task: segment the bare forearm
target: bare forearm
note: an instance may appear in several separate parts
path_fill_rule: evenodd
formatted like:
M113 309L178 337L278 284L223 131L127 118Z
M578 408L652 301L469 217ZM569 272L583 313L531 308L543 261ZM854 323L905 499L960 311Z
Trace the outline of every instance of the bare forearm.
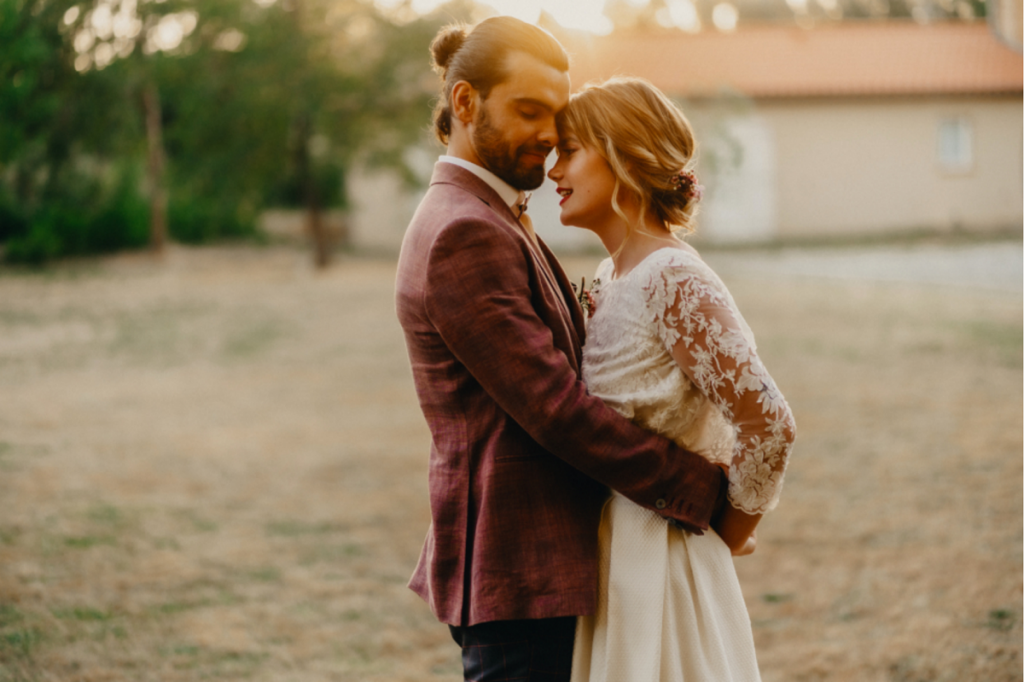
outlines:
M726 503L722 511L712 523L714 529L734 554L741 552L753 534L762 516L761 514L749 514L733 507L730 503Z

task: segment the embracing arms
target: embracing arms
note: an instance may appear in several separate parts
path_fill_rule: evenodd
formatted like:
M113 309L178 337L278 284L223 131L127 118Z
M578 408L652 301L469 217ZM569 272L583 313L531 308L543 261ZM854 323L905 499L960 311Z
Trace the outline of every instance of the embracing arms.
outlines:
M587 392L578 372L570 338L575 332L568 317L560 313L525 243L495 226L470 218L449 223L431 243L422 308L445 345L491 400L546 450L596 480L622 493L637 503L696 531L707 528L723 482L719 469L705 459L629 422Z
M729 469L728 503L715 522L715 529L735 554L753 552L753 533L762 515L774 507L780 495L785 469L795 436L795 424L791 410L758 356L748 331L727 293L682 269L667 268L649 286L649 307L658 318L659 334L681 370L720 410L736 431L736 441Z

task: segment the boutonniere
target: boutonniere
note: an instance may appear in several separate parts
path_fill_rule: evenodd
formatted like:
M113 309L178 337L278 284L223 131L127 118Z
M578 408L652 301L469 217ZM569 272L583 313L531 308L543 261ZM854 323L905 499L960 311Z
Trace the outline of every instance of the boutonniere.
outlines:
M592 282L591 288L587 289L585 283L585 277L581 279L581 283L579 287L574 283L571 284L577 299L586 314L587 319L592 318L596 310L596 305L595 294L598 293L601 282L596 277Z

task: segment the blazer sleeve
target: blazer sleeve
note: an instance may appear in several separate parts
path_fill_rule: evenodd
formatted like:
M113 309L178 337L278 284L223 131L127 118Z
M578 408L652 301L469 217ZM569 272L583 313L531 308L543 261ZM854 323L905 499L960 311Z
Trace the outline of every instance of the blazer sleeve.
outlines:
M644 507L695 531L706 529L724 488L722 470L699 456L626 420L589 393L564 353L555 346L552 334L533 306L527 248L500 227L478 219L460 219L448 224L434 241L429 252L424 302L425 312L450 351L500 407L550 453Z

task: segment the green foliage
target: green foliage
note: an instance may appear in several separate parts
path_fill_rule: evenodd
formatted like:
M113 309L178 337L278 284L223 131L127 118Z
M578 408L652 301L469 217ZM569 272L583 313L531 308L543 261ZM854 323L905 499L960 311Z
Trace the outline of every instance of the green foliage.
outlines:
M168 0L157 3L129 3L113 0L0 0L0 237L7 260L39 264L60 256L98 253L146 245L149 208L141 193L142 174L123 171L110 186L110 168L140 168L149 152L142 92L155 90L159 97L170 237L183 242L200 243L252 235L260 209L277 204L322 208L346 205L346 170L358 160L405 169L403 150L423 137L436 82L429 69L427 48L439 25L468 10L462 0L427 18L387 16L366 0L284 0L258 4L250 0ZM196 19L179 46L147 47L149 30L163 20L187 15ZM102 29L95 16L126 13L141 31Z
M38 224L32 226L27 234L9 242L4 255L6 260L12 262L40 266L57 257L61 252L62 245L59 239L50 226Z
M4 256L10 262L41 265L62 255L87 255L144 246L148 239L148 209L138 190L138 172L131 166L114 173L115 181L107 190L98 179L79 173L71 175L51 192L47 201L40 204L35 211L18 213L18 206L10 209L15 216L27 215L18 225L21 229L9 238Z
M322 199L324 204L344 208L348 206L348 198L345 189L345 169L339 164L319 164L311 181L315 186L315 190ZM306 188L292 166L276 183L272 185L268 197L268 202L273 205L285 207L302 207L306 200L305 192Z
M39 265L62 255L86 254L138 246L146 241L147 211L136 188L139 177L126 170L116 174L112 187L105 187L103 169L111 164L95 164L91 171L76 167L89 151L109 155L118 149L119 139L130 132L132 127L119 125L124 119L116 89L110 81L93 82L76 72L61 20L71 3L67 0L0 0L0 241L6 241L5 260Z
M42 7L42 18L34 16L32 3L16 0L0 0L0 75L0 163L19 156L28 156L39 151L34 149L41 133L55 124L60 108L57 83L63 77L66 66L61 57L62 40L58 33L58 16Z
M24 211L4 185L0 184L0 243L12 237L26 233L29 228L29 223Z
M255 213L244 209L234 202L218 200L214 197L204 196L190 196L181 192L172 193L168 209L169 230L173 238L183 243L198 244L207 243L225 239L254 236L256 232Z
M122 86L112 79L92 79L79 74L73 66L74 51L69 44L70 32L62 30L62 16L72 4L71 0L0 0L0 181L19 203L29 208L45 200L62 180L76 153L95 152L107 155L119 152L118 144L135 133L125 115Z

